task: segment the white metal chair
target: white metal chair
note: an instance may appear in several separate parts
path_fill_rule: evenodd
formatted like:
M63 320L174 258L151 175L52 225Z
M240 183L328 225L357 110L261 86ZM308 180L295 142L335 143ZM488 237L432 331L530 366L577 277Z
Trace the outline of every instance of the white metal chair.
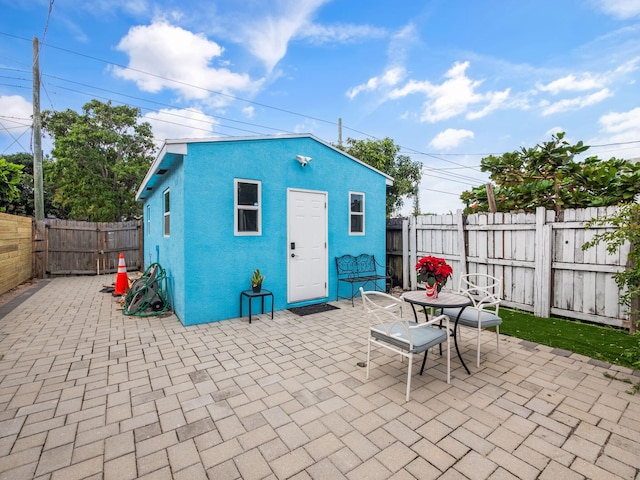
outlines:
M408 367L406 397L406 401L409 401L413 359L413 355L424 352L426 357L429 348L447 342L447 383L450 383L450 341L449 318L445 315L441 315L421 324L411 321L403 320L402 315L404 300L379 291L364 291L361 286L360 291L364 307L370 322L367 356L366 376L368 380L372 344L385 348L408 358ZM444 322L445 329L434 326L434 324Z
M487 274L477 273L473 273L460 276L458 292L469 297L474 304L464 308L460 314L460 308L443 308L440 313L447 315L453 320L459 316L458 325L477 329L477 366L480 367L480 350L481 332L483 328L496 327L497 349L499 353L499 326L502 322L499 315L500 297L502 290L502 279Z

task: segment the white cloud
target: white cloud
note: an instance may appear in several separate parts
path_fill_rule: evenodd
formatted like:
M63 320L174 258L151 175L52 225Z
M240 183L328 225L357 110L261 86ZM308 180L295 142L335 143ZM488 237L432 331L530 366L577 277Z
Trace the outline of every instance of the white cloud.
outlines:
M505 91L489 92L484 95L484 99L487 103L484 107L479 110L467 113L466 118L470 120L473 120L485 117L490 113L508 104L514 106L519 105L522 109L522 105L513 101L509 102L511 89L507 88Z
M383 37L386 33L385 29L375 27L367 25L339 24L328 25L312 24L308 24L298 30L297 37L306 39L311 43L315 44L334 43L349 43L364 39Z
M419 38L419 34L414 23L409 23L395 33L392 37L387 50L388 63L391 65L403 65L406 63L408 54L408 48L417 43Z
M543 93L558 95L564 92L593 92L587 95L556 101L545 99L538 102L538 106L544 116L571 110L576 110L599 103L612 96L613 92L605 86L609 84L624 82L628 76L640 67L640 57L634 57L611 70L597 73L568 74L547 83L539 82L534 90L513 94L510 87L497 91L482 91L483 79L473 79L466 74L471 62L455 62L445 74L445 80L439 84L426 80L409 79L402 85L392 89L385 94L385 88L402 82L407 74L403 67L388 70L381 76L372 77L365 83L352 88L346 94L351 99L364 92L378 92L384 101L400 99L414 94L426 96L419 121L434 123L457 116L464 115L467 120L476 120L482 118L499 109L510 109L529 110L531 106L530 98ZM410 113L406 112L403 117L409 118ZM389 75L402 71L402 75ZM393 78L393 82L383 80Z
M568 91L572 92L602 89L611 83L623 81L628 75L634 72L639 68L640 62L640 57L637 56L619 65L614 69L597 74L586 72L579 74L570 74L552 81L546 84L540 83L536 85L537 89L542 92L547 92L556 95Z
M441 132L433 138L429 144L429 146L439 150L447 150L458 147L465 139L474 139L474 134L472 131L463 129L454 129L450 128Z
M314 133L319 127L316 121L311 119L308 119L301 123L294 125L293 130L296 133Z
M596 155L602 158L609 158L613 156L617 158L640 158L640 146L637 142L640 137L640 106L625 112L611 112L600 117L598 121L600 128L599 132L597 136L589 139L585 143L589 145L600 145L600 147L588 151L588 155Z
M625 19L634 17L640 15L640 0L594 0L595 4L604 12L620 19Z
M235 73L226 68L215 68L211 66L212 60L220 57L224 50L220 45L207 39L204 35L194 33L172 25L162 20L156 20L150 26L133 26L116 47L129 55L129 68L114 67L113 71L118 76L125 79L135 81L140 89L154 94L165 88L176 90L183 98L204 100L213 98L218 104L226 104L231 100L227 97L213 96L215 91L227 94L235 91L256 89L261 82L252 82L248 75Z
M637 70L640 63L640 57L634 57L611 70L596 74L588 72L580 74L569 74L545 84L539 82L536 86L539 93L544 92L555 95L567 92L583 92L591 90L597 90L590 94L557 101L543 100L538 104L542 109L542 115L546 116L567 111L578 110L601 102L608 98L613 96L613 92L606 86L610 84L618 84L628 81L629 75Z
M362 92L373 91L377 90L383 87L392 87L398 84L405 77L406 73L405 69L402 67L393 67L388 69L380 76L376 76L369 79L366 83L353 87L347 91L346 95L349 99L353 99Z
M404 65L407 55L407 48L416 41L417 35L414 24L408 24L402 28L392 36L387 51L387 56L388 60L387 65L381 75L372 77L366 82L351 88L346 92L346 96L351 100L361 93L381 90L385 91L403 81L406 76L407 72Z
M141 119L150 123L154 134L154 141L158 146L162 144L165 139L198 138L215 136L214 129L220 123L213 117L208 115L197 109L163 109L158 112L151 112L144 115Z
M268 74L272 73L277 65L286 55L292 41L301 41L316 45L331 43L347 44L372 38L379 38L387 35L386 29L368 25L341 23L321 23L316 21L320 8L333 0L277 0L273 1L255 0L243 0L240 9L237 2L209 2L203 9L198 22L207 26L202 29L230 40L246 49L263 64Z
M545 92L549 92L554 95L558 94L564 91L583 91L601 88L607 83L606 80L600 77L594 76L589 73L584 73L578 76L571 74L553 81L545 85L543 84L538 84L538 89Z
M19 95L8 95L6 96L0 96L0 135L6 135L15 139L31 128L33 109L32 104Z
M309 27L315 13L327 0L288 0L269 4L269 8L260 15L256 15L254 20L247 20L243 22L239 32L236 32L237 42L246 46L250 52L262 61L268 72L272 71L275 66L286 54L289 42L295 35L301 35L305 28ZM278 12L273 12L280 7Z
M612 96L612 93L609 89L605 88L592 94L570 99L564 99L554 103L543 102L544 107L541 115L546 116L567 111L576 110L599 103Z
M252 106L249 106L242 108L242 113L248 118L253 118L255 115L255 108Z
M616 68L614 72L616 74L620 74L624 75L625 74L632 73L638 69L640 64L640 57L635 57Z
M543 137L543 139L550 139L552 136L562 132L565 132L565 129L559 126L556 126L551 128L546 131ZM569 137L565 137L565 140L571 143L568 138ZM549 140L545 140L543 141L547 141Z
M605 133L614 135L616 141L637 141L640 137L640 106L629 111L620 113L614 112L604 115L599 119L599 123Z
M510 96L510 88L500 92L477 93L484 80L472 80L466 75L466 71L470 64L466 62L456 62L445 75L446 79L442 84L434 84L428 81L422 81L410 80L404 87L393 90L388 97L393 99L401 98L411 94L420 93L428 97L424 105L421 120L433 123L463 114L468 111L471 106L476 104L487 105L478 111L469 113L467 118L474 119L484 116L505 103Z

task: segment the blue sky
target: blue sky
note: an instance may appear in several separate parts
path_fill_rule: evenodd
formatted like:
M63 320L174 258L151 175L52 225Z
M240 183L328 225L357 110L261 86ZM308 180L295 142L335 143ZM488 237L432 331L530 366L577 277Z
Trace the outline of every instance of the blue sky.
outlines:
M553 133L565 130L567 141L593 145L588 154L604 158L640 158L640 0L406 0L384 1L354 0L158 0L0 0L0 155L31 150L32 76L32 38L40 39L41 109L78 110L92 98L137 106L152 125L158 143L167 138L270 135L280 133L310 133L330 143L338 143L338 119L342 120L342 138L392 138L405 154L424 164L419 203L423 212L446 213L463 207L458 194L488 180L478 167L483 156L501 154L548 141ZM51 150L51 141L44 139L44 151ZM410 200L401 214L412 210Z

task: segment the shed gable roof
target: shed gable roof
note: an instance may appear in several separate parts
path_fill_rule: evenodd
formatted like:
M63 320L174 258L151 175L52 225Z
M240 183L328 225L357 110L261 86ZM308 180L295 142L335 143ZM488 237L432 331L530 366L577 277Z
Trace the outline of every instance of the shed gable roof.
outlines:
M161 179L164 174L171 170L177 161L183 158L187 153L187 144L204 143L237 142L261 140L276 140L285 139L308 138L313 140L337 152L347 158L362 165L384 177L387 185L393 185L393 178L330 144L310 134L288 134L286 135L260 136L252 137L215 137L188 139L167 139L153 162L136 194L136 200L140 201L145 199L145 193L153 190L155 186Z

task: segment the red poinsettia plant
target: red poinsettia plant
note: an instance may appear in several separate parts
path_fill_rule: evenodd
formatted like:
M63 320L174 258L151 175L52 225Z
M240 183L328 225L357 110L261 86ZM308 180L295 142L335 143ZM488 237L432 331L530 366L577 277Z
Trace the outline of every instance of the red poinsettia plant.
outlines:
M446 284L448 278L452 275L453 269L444 259L432 256L425 256L418 261L415 267L417 274L419 280L426 283L431 287L437 284L440 288Z

